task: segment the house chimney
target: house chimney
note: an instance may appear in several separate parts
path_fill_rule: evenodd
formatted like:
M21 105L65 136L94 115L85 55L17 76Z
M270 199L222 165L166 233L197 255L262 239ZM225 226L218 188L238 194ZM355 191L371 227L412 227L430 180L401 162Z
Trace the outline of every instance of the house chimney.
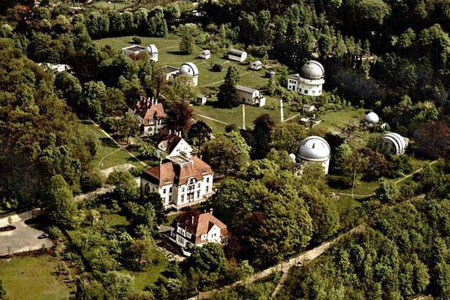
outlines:
M159 99L155 98L155 104L158 104L158 100Z
M194 220L195 218L193 214L191 217L192 224L194 224Z
M213 214L213 207L212 209L211 207L209 211L212 216Z
M172 131L173 130L169 129L169 137L171 135Z

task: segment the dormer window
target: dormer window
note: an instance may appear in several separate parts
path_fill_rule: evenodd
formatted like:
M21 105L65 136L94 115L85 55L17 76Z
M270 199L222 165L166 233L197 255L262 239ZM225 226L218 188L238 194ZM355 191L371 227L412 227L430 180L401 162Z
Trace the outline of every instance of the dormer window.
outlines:
M204 241L208 240L207 239L207 234L202 234L201 236L201 240Z

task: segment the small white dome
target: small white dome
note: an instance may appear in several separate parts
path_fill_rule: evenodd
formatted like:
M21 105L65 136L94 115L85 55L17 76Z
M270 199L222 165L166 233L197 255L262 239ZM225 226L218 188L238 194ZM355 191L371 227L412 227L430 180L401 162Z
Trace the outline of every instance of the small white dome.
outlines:
M198 69L195 64L191 62L186 62L188 63L183 63L180 68L179 72L184 75L197 76L199 75L199 73Z
M372 124L377 124L380 120L378 115L374 112L371 112L367 114L365 118L365 121Z
M320 137L316 136L310 136L302 141L299 147L298 153L298 157L303 160L310 161L325 161L329 159L331 154L331 149L329 145L326 140Z
M325 74L325 70L323 66L320 62L314 60L310 60L303 65L301 69L301 73L300 74L303 78L311 80L318 80L323 79Z

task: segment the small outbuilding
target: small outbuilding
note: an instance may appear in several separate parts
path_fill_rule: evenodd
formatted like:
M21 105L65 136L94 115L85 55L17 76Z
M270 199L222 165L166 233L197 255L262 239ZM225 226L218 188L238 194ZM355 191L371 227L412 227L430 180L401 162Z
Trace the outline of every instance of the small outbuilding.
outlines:
M237 84L236 88L238 95L238 96L242 103L247 104L254 106L256 106L263 107L265 104L266 98L260 95L260 91L249 87L238 85Z
M122 53L132 58L136 58L139 54L144 53L146 52L154 62L158 62L158 50L155 44L150 44L146 47L144 47L140 45L134 45L122 48Z
M203 94L199 94L199 96L198 94L194 101L194 104L199 105L205 105L207 102L207 97L204 95Z
M229 49L227 53L227 58L234 61L243 62L247 59L247 52L241 50L233 49Z
M253 62L250 65L250 69L253 70L258 71L262 69L263 65L261 61L258 60Z
M199 58L202 59L210 59L211 55L211 51L209 50L204 50L200 53Z

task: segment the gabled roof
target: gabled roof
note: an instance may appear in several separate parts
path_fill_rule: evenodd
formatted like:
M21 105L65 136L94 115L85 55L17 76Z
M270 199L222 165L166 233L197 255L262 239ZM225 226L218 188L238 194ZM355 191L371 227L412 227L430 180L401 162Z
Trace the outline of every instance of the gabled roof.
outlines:
M236 56L242 56L245 52L245 51L234 49L229 49L228 52L228 54Z
M156 103L147 99L146 100L142 100L137 103L135 107L134 113L140 116L143 120L143 125L149 125L151 120L157 120L167 118L167 114L165 113L163 104L161 103Z
M190 178L194 178L197 180L203 180L204 175L210 175L214 173L210 166L199 158L195 156L190 158L178 157L171 157L165 162L155 167L147 169L143 173L143 177L151 181L156 183L161 187L168 184L184 185Z
M182 138L176 135L171 135L166 139L162 140L159 144L159 146L163 146L165 148L163 149L159 149L168 152L166 153L171 153L182 139Z
M236 85L236 90L248 93L253 93L258 90L252 88L240 85Z
M226 225L217 218L210 213L201 213L197 210L192 210L178 216L175 221L178 225L178 226L183 228L188 232L196 236L196 243L201 243L201 235L207 234L210 230L215 224L219 228L222 237L228 235L228 230Z

